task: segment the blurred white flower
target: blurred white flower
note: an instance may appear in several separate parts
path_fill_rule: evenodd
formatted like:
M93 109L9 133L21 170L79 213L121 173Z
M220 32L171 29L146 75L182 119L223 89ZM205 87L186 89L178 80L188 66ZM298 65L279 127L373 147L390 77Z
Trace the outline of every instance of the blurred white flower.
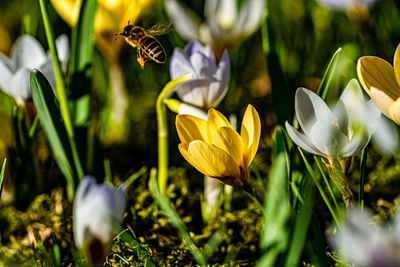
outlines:
M177 0L166 0L165 3L168 11L172 18L175 27L182 37L188 40L198 40L205 44L211 45L218 59L219 59L225 49L229 49L233 48L250 35L257 30L263 21L266 13L265 0L249 0L243 4L240 10L238 10L238 1L234 0L206 0L204 14L205 21L201 21L200 16L196 14L186 6L182 4Z
M227 91L230 74L230 63L229 54L225 51L221 60L217 65L212 51L210 47L201 45L198 41L191 41L183 51L176 47L171 58L170 67L170 74L172 80L186 74L192 74L193 78L183 82L178 85L176 90L178 95L184 102L198 107L206 111L210 108L215 107L221 102Z
M323 100L316 93L304 88L299 88L296 93L295 102L295 109L297 118L304 133L301 133L286 122L286 128L291 139L299 146L307 152L323 156L329 159L336 157L344 158L351 157L359 153L368 144L373 132L377 133L377 140L378 147L385 149L384 152L393 152L388 150L392 149L397 143L395 136L388 123L371 101L367 103L364 99L361 89L357 81L354 79L349 82L332 111ZM381 140L384 135L385 140Z
M0 52L0 88L7 94L13 97L18 104L22 104L31 97L30 82L30 74L33 69L37 69L44 74L52 86L56 85L54 76L52 58L49 52L46 54L41 45L35 38L29 35L22 35L15 43L11 53L11 58L9 58ZM57 50L63 69L66 69L69 58L69 41L67 35L62 35L57 38L56 43Z
M329 8L337 10L344 10L342 11L353 10L359 8L368 8L380 0L317 0L319 3Z
M400 266L400 234L399 221L400 217L398 213L394 227L389 227L390 230L383 231L376 228L371 222L371 213L367 211L362 211L358 208L348 209L345 223L343 227L342 231L338 231L336 235L331 236L330 240L335 249L339 252L340 255L352 264L356 264L358 266L366 266L370 267L377 266L383 266L388 267L393 266Z
M85 176L77 188L74 204L73 211L74 218L73 222L75 242L78 248L82 249L92 262L100 262L105 259L110 242L119 229L119 224L122 220L122 218L126 205L125 188L123 184L116 189L107 184L96 184L96 179L91 176Z

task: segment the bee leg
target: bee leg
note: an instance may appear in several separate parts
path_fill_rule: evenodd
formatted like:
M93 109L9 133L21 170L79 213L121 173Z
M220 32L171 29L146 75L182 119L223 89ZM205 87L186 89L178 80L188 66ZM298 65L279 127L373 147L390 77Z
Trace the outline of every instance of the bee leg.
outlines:
M137 50L138 54L137 56L137 60L140 65L143 70L144 68L144 66L148 59L147 55L144 53L142 49L138 48Z

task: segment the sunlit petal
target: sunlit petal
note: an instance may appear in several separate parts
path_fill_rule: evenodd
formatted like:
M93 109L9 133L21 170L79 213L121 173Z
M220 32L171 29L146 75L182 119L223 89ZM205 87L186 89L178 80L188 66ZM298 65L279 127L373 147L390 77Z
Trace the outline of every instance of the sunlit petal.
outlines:
M350 157L355 155L361 152L361 150L365 148L368 144L370 140L371 136L370 132L368 131L364 128L360 128L359 131L354 134L352 139L346 145L342 146L342 148L340 154L341 157Z
M24 67L31 69L36 68L45 62L47 58L44 50L40 43L36 39L29 35L24 35L19 37L14 46L11 54L12 54L11 58L15 65L15 68L18 69Z
M391 64L384 60L378 57L370 56L366 56L359 59L357 65L357 72L359 80L363 87L369 94L372 87L376 88L382 91L389 97L395 100L400 96L400 88L397 82L394 70Z
M221 60L218 65L216 72L213 75L213 79L216 81L212 81L208 93L208 102L210 107L216 107L222 100L226 94L227 93L230 74L230 64L229 55L227 51L225 51Z
M7 88L13 74L13 69L12 62L6 57L1 53L0 54L0 88L4 89L2 90L7 90Z
M188 148L188 152L191 157L192 165L202 173L208 176L216 178L235 177L240 177L240 171L239 167L231 156L224 151L220 149L210 145L202 141L194 141L189 144Z
M248 167L256 154L258 148L261 132L261 124L259 116L257 111L252 105L248 105L248 106L243 117L241 128L241 132L240 133L243 141L244 153L244 167Z
M319 120L313 126L310 130L310 132L308 135L313 144L324 154L331 156L336 156L340 154L342 148L348 144L349 142L345 134L339 129L335 128L335 122L331 121Z
M391 105L390 106L388 111L389 113L390 118L394 121L399 125L400 125L400 98L399 98Z
M239 134L235 130L230 127L222 127L213 135L212 145L224 151L232 157L235 161L238 166L243 166L243 147L242 140Z
M207 122L204 120L194 116L188 115L177 115L176 120L176 126L178 134L179 137L182 143L188 143L194 140L202 140L207 141Z
M396 49L394 56L393 65L396 78L398 86L399 84L400 86L400 44L399 44Z
M222 113L212 108L208 112L207 128L208 132L208 139L212 142L213 137L220 127L231 127L230 123L229 122Z
M376 88L373 88L373 86L370 90L370 96L373 101L377 107L381 110L384 115L390 118L391 118L389 114L389 108L394 102L394 100L382 91Z
M266 1L262 0L248 0L241 9L237 20L235 25L234 34L242 36L246 36L253 33L261 24L265 15L265 5Z
M30 70L25 68L21 68L14 74L9 83L7 88L3 88L4 91L18 100L26 100L31 97L30 82L30 76L31 72Z

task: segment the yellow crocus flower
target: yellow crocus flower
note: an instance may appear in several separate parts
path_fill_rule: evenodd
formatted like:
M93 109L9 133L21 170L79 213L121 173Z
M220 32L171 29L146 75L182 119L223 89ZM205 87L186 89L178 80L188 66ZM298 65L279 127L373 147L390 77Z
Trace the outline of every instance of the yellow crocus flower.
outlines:
M115 34L120 32L129 22L134 23L145 8L149 7L149 4L153 2L153 0L98 0L95 21L96 43L109 60L116 61L123 42L115 42ZM70 25L74 26L77 21L82 0L50 0L58 14Z
M176 119L176 127L180 140L179 149L184 158L199 171L205 175L216 179L226 184L238 187L243 187L248 184L246 183L247 175L247 169L254 157L258 148L261 130L260 118L256 110L252 105L248 105L243 118L240 134L233 129L227 119L219 112L212 108L208 111L208 117L207 121L191 115L178 115Z
M386 116L395 122L400 125L400 43L395 52L393 66L383 59L373 56L366 56L359 59L357 65L357 72L360 82L375 104L382 112Z

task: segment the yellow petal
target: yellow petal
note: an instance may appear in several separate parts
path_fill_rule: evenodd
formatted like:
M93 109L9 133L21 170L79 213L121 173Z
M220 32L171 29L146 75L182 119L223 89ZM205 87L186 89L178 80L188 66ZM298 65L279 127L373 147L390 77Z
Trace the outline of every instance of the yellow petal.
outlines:
M235 161L237 165L243 165L243 147L242 140L239 134L234 130L230 127L224 127L226 126L219 128L219 130L214 134L212 142L212 145L220 149L221 149L231 156Z
M400 86L400 44L399 44L396 49L394 56L393 67L394 65L394 70L397 81L397 82Z
M53 6L57 12L69 25L73 26L76 22L79 14L79 10L81 5L82 0L51 0L51 2Z
M218 128L223 127L231 127L230 123L229 122L222 113L212 108L208 111L207 125L208 133L208 138L210 141L210 143L212 139L214 134L218 131Z
M394 100L400 96L400 88L397 82L393 68L391 64L384 60L380 58L372 56L366 56L359 59L357 65L357 72L360 82L369 95L371 87L377 88L377 89L382 91L388 96Z
M177 115L176 120L176 126L178 134L179 137L182 143L188 142L186 143L188 143L194 140L200 140L207 141L207 122L204 120L194 116L188 115Z
M261 125L260 118L257 111L252 105L248 105L248 106L243 117L241 129L241 135L243 143L244 151L244 163L246 168L249 166L255 155L257 151L259 143L261 132Z
M400 125L400 98L394 102L389 108L389 114L391 119L399 125Z
M374 103L381 111L384 115L390 118L391 118L389 111L389 107L394 103L394 100L388 96L382 91L373 87L370 90L370 96Z
M218 148L212 146L203 141L196 140L188 144L184 143L179 144L179 149L181 153L189 163L199 171L205 175L210 177L217 178L240 178L240 171L239 167L232 158L224 151Z

